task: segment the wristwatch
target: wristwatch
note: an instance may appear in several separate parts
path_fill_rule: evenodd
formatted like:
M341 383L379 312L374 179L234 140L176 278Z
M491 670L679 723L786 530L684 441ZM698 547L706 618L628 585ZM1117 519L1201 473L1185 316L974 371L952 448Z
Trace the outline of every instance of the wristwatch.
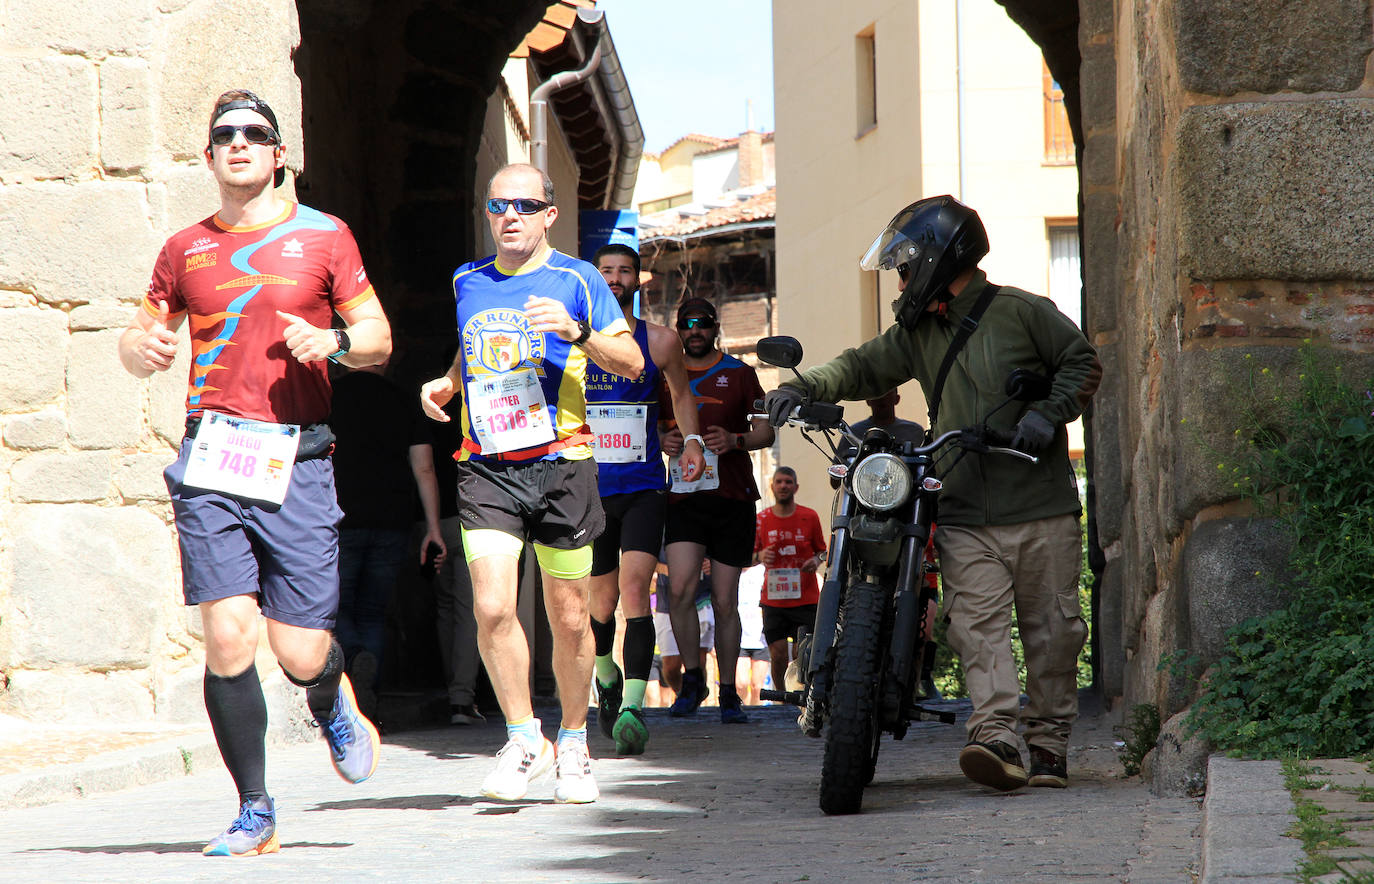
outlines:
M703 453L706 451L706 448L703 437L698 434L689 434L684 437L683 441L684 449L687 442L695 440L699 445Z
M344 329L334 328L331 330L335 338L338 349L333 353L329 354L327 358L332 361L337 363L339 359L348 353L351 347L351 343L347 333Z
M589 338L592 332L592 329L587 319L583 319L578 321L580 332L578 337L570 342L572 345L579 346L585 343Z
M746 438L745 434L735 434L735 443L737 448L744 451L746 447Z

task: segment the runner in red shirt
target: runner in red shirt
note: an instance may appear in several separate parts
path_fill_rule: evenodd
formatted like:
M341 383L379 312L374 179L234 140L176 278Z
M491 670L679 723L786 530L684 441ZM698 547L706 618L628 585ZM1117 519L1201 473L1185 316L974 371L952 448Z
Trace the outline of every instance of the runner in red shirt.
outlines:
M177 352L177 328L189 318L192 353L187 401L187 429L177 460L165 470L180 548L185 602L199 607L205 639L204 698L218 747L239 792L240 816L204 847L205 855L253 855L278 851L274 805L265 787L266 706L255 663L261 612L272 651L289 680L305 689L308 707L323 730L338 774L357 783L374 773L380 746L377 731L357 710L340 646L331 633L338 605L338 507L333 479L331 434L326 424L331 399L325 359L356 367L381 363L391 352L390 327L369 283L353 237L341 220L278 197L286 154L272 108L251 92L236 90L220 95L212 112L205 158L219 186L221 206L217 214L170 237L157 260L147 296L118 343L125 370L140 378L171 368ZM330 328L336 312L346 327Z
M791 467L779 466L772 477L771 487L776 503L757 515L754 546L754 561L766 565L764 589L760 599L763 615L763 633L769 649L774 686L781 691L790 658L789 640L795 636L798 626L813 630L819 594L817 572L825 557L825 536L817 512L795 502L798 485L795 471Z

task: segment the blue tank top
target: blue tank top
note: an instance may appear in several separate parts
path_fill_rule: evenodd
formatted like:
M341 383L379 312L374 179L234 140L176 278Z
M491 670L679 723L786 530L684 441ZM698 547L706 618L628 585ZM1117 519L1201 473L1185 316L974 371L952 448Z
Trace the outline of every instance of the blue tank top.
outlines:
M632 334L644 357L644 370L638 378L630 379L605 371L590 360L587 365L586 392L589 420L596 411L615 412L615 406L644 406L644 457L642 461L615 463L602 462L598 456L598 480L601 496L667 488L667 478L658 437L659 399L663 383L662 374L649 353L647 323L640 320ZM594 432L600 429L594 424Z

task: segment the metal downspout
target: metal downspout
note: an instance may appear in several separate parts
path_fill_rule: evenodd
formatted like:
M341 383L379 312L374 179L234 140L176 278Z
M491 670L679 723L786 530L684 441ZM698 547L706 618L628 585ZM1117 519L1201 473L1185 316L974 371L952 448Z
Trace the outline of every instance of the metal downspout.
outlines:
M547 103L549 96L567 87L582 82L598 68L602 58L601 42L599 38L586 64L578 70L560 72L539 85L530 96L531 132L531 164L547 174L548 168ZM579 9L578 16L585 24L598 26L598 30L605 31L600 27L605 12L595 10Z

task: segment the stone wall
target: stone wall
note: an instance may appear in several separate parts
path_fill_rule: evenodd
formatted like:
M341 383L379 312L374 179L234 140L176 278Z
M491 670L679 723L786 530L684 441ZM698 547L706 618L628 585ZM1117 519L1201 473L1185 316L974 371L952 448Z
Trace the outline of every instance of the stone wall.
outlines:
M299 171L302 105L291 55L300 38L291 0L7 0L0 4L0 330L0 601L0 712L76 724L203 719L198 617L181 603L178 559L162 470L174 457L183 421L187 360L184 350L173 370L143 382L128 375L117 360L116 341L143 293L156 255L167 235L215 211L218 195L202 158L206 123L215 95L229 88L250 88L270 102L279 117L293 170ZM281 679L266 655L259 664L268 678Z
M1098 629L1104 651L1100 675L1106 695L1156 704L1166 718L1191 702L1193 685L1157 670L1166 655L1183 648L1210 662L1221 651L1225 628L1283 601L1266 577L1280 571L1286 554L1267 523L1250 520L1214 461L1239 424L1245 373L1258 364L1285 375L1304 339L1339 351L1351 378L1365 378L1374 363L1374 236L1374 159L1367 147L1374 130L1374 81L1370 80L1371 14L1367 0L1319 0L1266 7L1262 16L1245 0L1170 0L1160 3L1082 0L1081 19L1086 326L1107 368L1091 422L1097 527L1103 558Z

